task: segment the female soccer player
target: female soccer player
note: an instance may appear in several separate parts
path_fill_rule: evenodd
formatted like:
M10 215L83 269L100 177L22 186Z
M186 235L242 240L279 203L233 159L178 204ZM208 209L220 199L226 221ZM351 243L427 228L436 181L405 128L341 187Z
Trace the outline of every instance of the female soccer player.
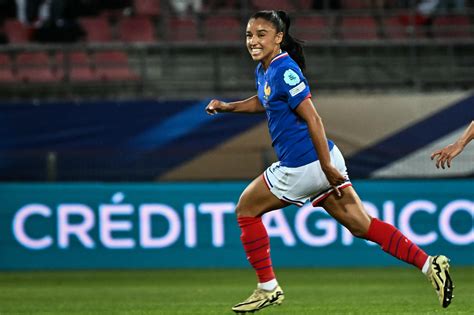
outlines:
M465 147L470 141L474 139L474 120L471 123L461 136L458 138L456 142L445 147L432 153L431 158L432 160L436 158L436 167L439 168L440 166L445 170L445 163L450 169L451 165L451 161L458 155L462 152Z
M239 313L256 311L268 306L282 303L284 294L276 279L271 262L269 238L261 219L264 213L294 204L301 207L308 200L315 206L321 206L333 217L351 231L353 235L378 243L382 249L395 257L414 265L426 274L437 291L441 305L446 308L451 301L453 287L449 272L448 258L444 256L429 256L394 227L368 215L350 182L342 154L333 142L327 140L322 121L313 105L309 88L302 71L305 67L305 61L301 44L289 35L290 20L285 11L259 11L251 17L246 28L246 46L253 60L259 62L255 72L257 95L241 101L227 103L217 100L212 100L205 109L210 115L222 112L249 113L266 113L274 148L279 159L248 185L241 195L236 208L237 220L241 230L241 240L248 259L258 276L258 286L251 296L244 301L235 305L232 310Z

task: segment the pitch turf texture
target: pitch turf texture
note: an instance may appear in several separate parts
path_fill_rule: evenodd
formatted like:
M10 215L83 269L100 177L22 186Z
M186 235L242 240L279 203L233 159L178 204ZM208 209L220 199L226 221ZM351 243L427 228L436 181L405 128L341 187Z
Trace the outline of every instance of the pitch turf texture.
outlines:
M173 314L233 314L229 307L249 296L256 284L255 277L250 269L228 269L224 270L164 270L142 271L69 271L33 272L0 272L0 314ZM434 291L423 275L413 268L293 269L278 269L278 274L281 285L285 291L286 299L281 306L272 306L255 314L411 314L474 314L474 267L454 267L451 273L456 285L454 302L448 309L442 309L439 305Z

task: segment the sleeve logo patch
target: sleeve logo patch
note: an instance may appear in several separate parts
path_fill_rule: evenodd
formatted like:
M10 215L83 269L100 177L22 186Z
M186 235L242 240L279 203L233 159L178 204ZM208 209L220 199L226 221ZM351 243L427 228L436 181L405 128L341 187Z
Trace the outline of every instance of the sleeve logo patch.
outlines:
M289 91L291 96L293 97L297 95L303 91L305 90L306 86L304 82L301 82L300 84L293 88Z
M294 86L301 82L301 80L299 76L296 72L291 69L289 69L284 72L284 82L291 86Z

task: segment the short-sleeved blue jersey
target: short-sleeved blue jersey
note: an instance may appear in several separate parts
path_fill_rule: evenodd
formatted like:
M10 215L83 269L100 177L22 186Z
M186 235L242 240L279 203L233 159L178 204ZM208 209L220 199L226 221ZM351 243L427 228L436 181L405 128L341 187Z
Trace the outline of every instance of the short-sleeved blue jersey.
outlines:
M307 81L296 62L285 51L273 58L267 70L264 70L261 63L257 66L255 74L259 100L266 110L269 131L272 139L272 144L279 160L283 166L292 167L298 167L312 162L318 160L318 156L311 139L306 122L297 115L295 110L302 101L311 96L310 90ZM329 149L331 150L334 144L328 140Z

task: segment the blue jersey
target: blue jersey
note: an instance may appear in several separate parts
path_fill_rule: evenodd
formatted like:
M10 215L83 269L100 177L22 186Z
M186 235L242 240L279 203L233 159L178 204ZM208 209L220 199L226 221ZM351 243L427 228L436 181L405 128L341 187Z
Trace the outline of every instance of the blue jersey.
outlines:
M266 110L269 131L272 139L272 144L279 160L283 166L292 167L298 167L312 162L318 160L317 153L312 142L306 122L297 115L295 110L302 101L311 96L310 90L307 81L296 62L285 51L272 59L271 63L266 71L263 68L261 63L257 66L255 74L259 100ZM328 140L329 149L331 150L334 144Z

